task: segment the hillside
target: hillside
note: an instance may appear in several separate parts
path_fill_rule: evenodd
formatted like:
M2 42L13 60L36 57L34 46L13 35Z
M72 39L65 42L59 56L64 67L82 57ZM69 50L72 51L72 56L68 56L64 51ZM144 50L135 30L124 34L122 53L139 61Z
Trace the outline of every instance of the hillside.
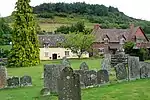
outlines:
M83 2L82 3L78 2L74 3L46 3L33 7L35 13L39 19L40 27L41 25L42 29L47 29L48 27L50 32L51 31L62 25L69 25L78 21L85 21L86 28L87 27L92 28L95 23L97 23L101 24L102 28L124 28L122 29L128 28L130 23L134 23L136 27L137 26L141 26L147 34L150 33L150 22L148 21L143 20L130 17L119 11L118 8L110 7L112 6L107 7L103 5L93 4L87 4ZM51 25L51 27L48 26Z
M143 20L130 17L119 11L118 8L111 7L107 7L103 5L93 4L94 5L87 4L83 2L82 3L76 2L78 3L69 3L71 4L65 3L46 3L33 7L34 13L41 29L42 30L46 31L51 32L55 31L58 27L65 25L66 26L71 25L79 21L84 21L85 25L86 28L90 28L92 29L94 24L98 23L102 25L100 26L103 28L113 28L124 29L129 28L129 24L134 22L135 26L141 26L144 30L146 34L150 34L150 22L148 21ZM13 21L11 16L5 18L10 24L11 25Z

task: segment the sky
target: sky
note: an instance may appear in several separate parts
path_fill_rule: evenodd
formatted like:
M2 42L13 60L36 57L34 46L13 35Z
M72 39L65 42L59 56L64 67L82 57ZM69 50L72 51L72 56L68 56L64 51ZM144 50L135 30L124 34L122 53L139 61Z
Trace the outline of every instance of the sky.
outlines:
M58 2L64 2L68 3L75 2L83 2L83 1L90 4L102 4L108 7L109 6L117 7L120 11L125 13L127 15L131 17L138 18L138 19L149 20L150 22L150 14L149 10L150 0L31 0L31 6L34 6L39 5L43 3ZM15 2L18 0L0 0L0 14L2 17L9 16L12 12L14 10L15 4Z

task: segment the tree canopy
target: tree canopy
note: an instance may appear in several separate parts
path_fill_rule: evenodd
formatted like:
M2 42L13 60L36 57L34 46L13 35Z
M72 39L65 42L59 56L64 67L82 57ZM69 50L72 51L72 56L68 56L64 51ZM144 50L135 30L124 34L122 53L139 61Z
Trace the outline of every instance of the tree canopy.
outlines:
M29 5L30 1L31 0L18 0L16 3L16 9L13 14L14 20L13 28L12 41L12 48L10 54L10 56L8 58L8 67L22 67L31 66L39 64L40 61L39 56L39 43L37 38L36 29L36 25L32 9L33 8Z
M0 18L0 45L6 45L10 43L11 42L11 38L12 30L9 25L5 20L4 18Z
M61 44L64 48L68 48L71 49L72 52L76 54L78 54L76 55L80 58L81 57L83 53L85 53L89 51L94 40L94 36L91 34L85 34L85 32L74 32L72 33L71 33L65 36L65 41L62 43Z

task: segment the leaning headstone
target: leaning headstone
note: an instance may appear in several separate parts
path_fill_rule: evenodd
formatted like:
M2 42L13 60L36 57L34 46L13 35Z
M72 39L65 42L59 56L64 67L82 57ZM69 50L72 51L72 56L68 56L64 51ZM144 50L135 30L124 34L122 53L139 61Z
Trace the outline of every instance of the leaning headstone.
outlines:
M143 78L149 78L150 76L150 63L144 62L140 62L140 67L141 65L140 72L140 77Z
M13 78L8 78L7 81L7 86L10 88L18 87L20 85L19 78L20 77L11 77Z
M129 56L128 58L128 62L129 76L130 81L131 80L140 79L140 68L139 57L137 57Z
M99 70L97 73L97 84L105 84L109 82L109 76L107 70Z
M101 69L103 70L107 70L110 75L111 65L111 55L109 54L105 54L104 57L101 62Z
M84 78L84 83L86 87L88 86L92 86L97 85L97 72L94 70L88 70L90 71L85 71Z
M32 86L32 78L29 76L24 76L20 78L20 85L23 86Z
M69 60L65 57L64 56L61 62L61 64L67 67L71 67L71 64Z
M44 88L40 91L40 95L45 96L50 95L50 92L48 88Z
M115 68L116 75L116 78L119 80L127 80L128 78L127 73L126 64L122 63L117 64L114 68Z
M61 71L65 68L63 65L45 65L44 68L44 87L48 88L50 91L50 92L57 93L58 91L57 81L60 76Z
M58 94L58 100L81 100L81 93L80 82L79 75L74 73L73 74L73 69L71 67L67 67L63 69L61 73L60 77L58 81L58 91L59 89Z
M80 69L81 70L89 70L89 68L87 64L85 63L87 62L83 62L82 64L81 62Z
M84 76L85 72L84 70L74 70L74 73L79 74L80 78L80 84L81 88L85 88L85 83L84 85L85 81L84 83L85 75Z
M4 66L0 66L0 89L3 88L5 88L7 84L7 70Z

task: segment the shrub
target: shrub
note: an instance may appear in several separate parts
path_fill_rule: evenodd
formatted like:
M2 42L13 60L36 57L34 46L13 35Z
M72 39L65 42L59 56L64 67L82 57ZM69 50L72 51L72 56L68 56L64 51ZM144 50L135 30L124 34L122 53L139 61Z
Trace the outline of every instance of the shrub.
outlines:
M38 17L45 18L49 18L53 19L54 17L54 15L50 13L41 13L37 15Z

